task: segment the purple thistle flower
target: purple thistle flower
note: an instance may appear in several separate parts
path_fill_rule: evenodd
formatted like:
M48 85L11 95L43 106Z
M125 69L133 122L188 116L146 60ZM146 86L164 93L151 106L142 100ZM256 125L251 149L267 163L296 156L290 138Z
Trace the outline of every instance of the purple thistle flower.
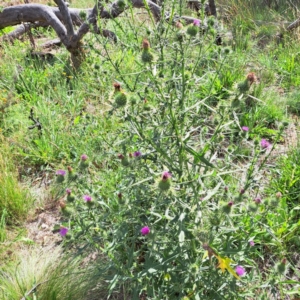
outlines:
M71 189L67 188L66 191L66 192L69 196L71 193Z
M56 175L63 176L67 175L66 174L66 171L64 170L57 170L56 173Z
M139 151L135 151L133 154L134 157L139 157L143 154Z
M248 130L250 129L246 126L242 126L242 130L246 132L250 131Z
M82 154L81 156L81 160L84 161L85 161L89 158L88 157L86 154Z
M65 237L69 230L67 230L69 229L65 227L61 227L59 232L62 237Z
M228 205L229 207L233 206L233 201L230 201L229 203L228 201Z
M198 19L194 19L193 24L194 26L198 26L199 28L200 24L200 20Z
M239 266L236 266L235 270L237 274L237 275L242 276L246 273L245 269L241 266L237 265Z
M249 244L252 248L255 244L253 240L250 240L249 243Z
M140 231L142 235L148 235L150 232L150 228L148 226L144 226L146 227L143 227Z
M258 197L254 199L254 200L256 204L260 204L262 201L260 200L262 199Z
M261 147L264 149L266 149L270 147L271 145L272 144L265 139L262 139L260 145L261 143Z
M83 198L85 202L91 202L92 201L92 197L88 195L84 195Z
M170 172L166 171L165 170L162 174L162 180L165 181L166 181L172 177L172 174Z

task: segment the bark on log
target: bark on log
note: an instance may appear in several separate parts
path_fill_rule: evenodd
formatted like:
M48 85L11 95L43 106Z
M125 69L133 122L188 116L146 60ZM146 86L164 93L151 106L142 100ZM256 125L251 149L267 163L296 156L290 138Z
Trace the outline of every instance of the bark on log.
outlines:
M117 1L113 2L105 9L100 1L96 4L94 8L86 9L80 9L68 8L63 0L54 0L58 7L52 7L40 4L29 4L13 6L4 8L0 13L0 29L10 26L21 24L23 25L23 30L20 26L11 36L17 36L19 32L29 30L30 27L28 23L32 26L38 26L38 24L43 24L43 26L51 26L55 31L57 35L66 48L70 53L74 65L79 65L81 59L80 57L83 52L81 48L81 38L90 30L91 26L96 34L101 32L100 31L97 26L97 18L109 19L118 17L127 7L120 8ZM148 0L130 0L132 7L137 8L145 8L150 10L157 22L163 17L161 7L152 1ZM104 30L101 33L105 35L116 39L116 36L111 32ZM186 17L180 17L189 23L193 22L194 18ZM83 11L87 17L87 21L83 21L80 16ZM73 24L79 25L79 29L75 32Z
M300 18L296 20L290 24L287 28L288 31L290 31L300 26Z

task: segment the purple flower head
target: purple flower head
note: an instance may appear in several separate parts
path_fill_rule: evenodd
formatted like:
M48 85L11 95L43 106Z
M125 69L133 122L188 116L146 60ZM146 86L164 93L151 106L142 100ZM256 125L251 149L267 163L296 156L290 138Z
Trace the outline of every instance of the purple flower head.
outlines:
M150 228L148 226L144 226L146 227L143 227L140 231L142 235L148 235L150 232Z
M249 243L249 244L251 247L255 245L254 241L250 240Z
M194 26L198 26L199 28L200 24L200 20L198 19L194 19L193 24Z
M260 200L262 199L258 197L254 199L254 200L256 204L260 204L262 201Z
M245 193L245 189L242 188L240 191L240 193L241 195Z
M162 180L165 181L166 181L172 177L172 174L170 172L166 171L165 170L162 174Z
M260 145L261 143L261 147L264 149L266 149L270 147L271 145L272 144L265 139L262 139Z
M83 198L85 202L91 202L92 201L92 197L88 195L84 195Z
M71 189L67 188L66 191L66 192L69 196L71 193Z
M69 230L67 230L69 229L65 227L61 227L59 232L61 236L65 237Z
M139 157L143 154L139 151L135 151L133 154L134 157Z
M242 130L245 132L248 132L249 130L250 129L246 126L242 126Z
M67 175L66 174L66 171L64 170L57 170L56 173L56 175L63 176Z
M237 265L239 266L236 266L235 270L237 274L237 275L242 276L246 273L245 269L241 266Z
M82 154L81 156L81 160L84 161L85 161L89 158L88 157L86 154Z
M229 207L233 206L233 201L230 201L229 203L228 201L228 205Z

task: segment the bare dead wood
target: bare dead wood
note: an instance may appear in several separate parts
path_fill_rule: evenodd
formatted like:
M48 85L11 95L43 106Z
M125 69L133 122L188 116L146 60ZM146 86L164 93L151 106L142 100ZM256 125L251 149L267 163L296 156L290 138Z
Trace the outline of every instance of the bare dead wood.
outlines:
M300 26L300 18L298 18L298 19L291 23L287 28L288 31L290 31L294 29L295 29Z
M208 2L210 13L212 16L217 17L217 12L215 2L215 0L209 0Z
M42 48L45 49L50 48L54 46L60 46L62 44L60 39L56 38L57 39L53 39L49 41L47 41L39 46Z
M91 9L69 9L63 0L54 0L58 7L51 7L46 5L36 4L28 4L9 7L4 8L0 13L0 29L11 26L22 24L23 28L19 27L17 31L11 34L11 37L19 35L22 30L25 32L30 30L30 24L37 26L40 24L51 26L55 31L62 43L71 54L71 59L75 65L80 65L81 57L83 53L82 48L81 41L84 35L92 28L95 33L101 33L116 40L116 36L112 32L104 30L101 32L97 26L97 18L108 19L119 17L127 7L120 7L117 0L105 8L100 1ZM148 0L130 0L133 8L145 8L152 13L156 21L160 20L163 17L161 7L152 1ZM186 17L181 17L189 23L193 22L194 18ZM85 21L80 18L81 12L84 12L87 17ZM76 33L73 24L79 25L79 28Z

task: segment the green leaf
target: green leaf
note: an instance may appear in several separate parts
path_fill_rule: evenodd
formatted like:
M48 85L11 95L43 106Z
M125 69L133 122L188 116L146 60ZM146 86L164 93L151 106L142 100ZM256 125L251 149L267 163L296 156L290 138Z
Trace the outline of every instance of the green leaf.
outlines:
M184 244L185 238L185 232L183 231L181 231L179 235L179 242L182 247L183 242Z
M77 116L74 120L74 125L77 125L79 122L81 117L79 116Z
M185 147L187 152L188 152L194 156L195 163L197 163L199 160L207 166L214 168L216 167L208 161L204 156L204 154L201 154L195 151L195 150L188 146L187 146Z
M157 271L157 270L153 268L149 268L148 271L150 274L156 273Z

